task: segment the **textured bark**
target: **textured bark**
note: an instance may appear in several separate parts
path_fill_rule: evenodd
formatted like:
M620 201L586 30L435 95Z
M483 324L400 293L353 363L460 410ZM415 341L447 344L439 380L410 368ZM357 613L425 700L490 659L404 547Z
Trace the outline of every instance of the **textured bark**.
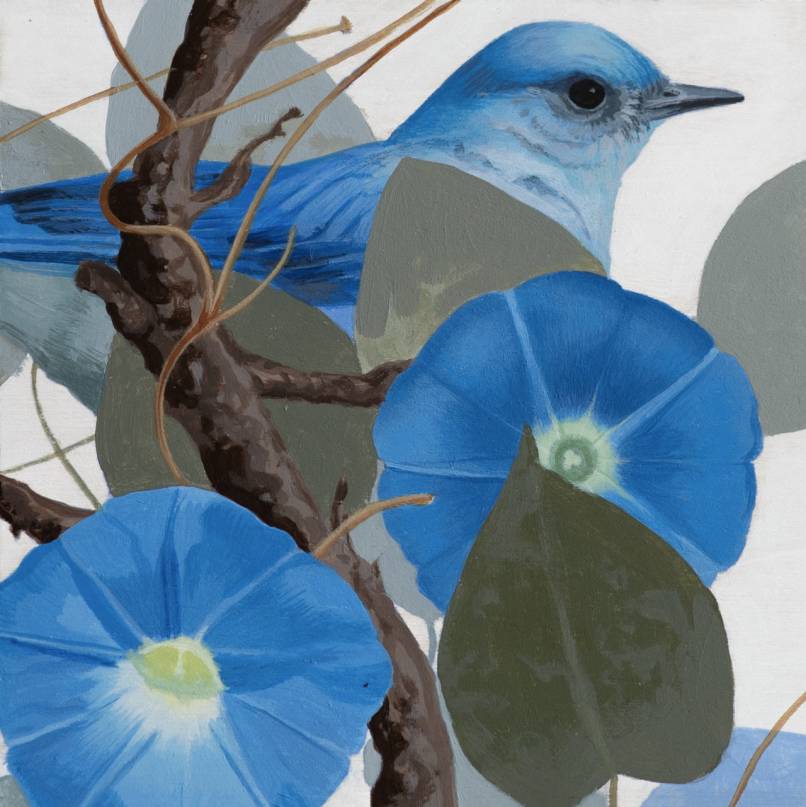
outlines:
M249 357L245 362L251 373L258 389L264 397L306 401L312 403L333 403L352 406L371 407L381 405L389 388L398 375L409 366L410 361L406 360L383 364L364 374L358 375L317 372L304 372L257 357Z
M265 522L289 531L302 549L312 550L330 531L261 400L263 396L342 402L351 395L358 405L376 405L402 367L388 368L362 376L347 377L323 373L307 375L245 352L224 326L219 326L194 342L177 364L166 391L166 411L182 425L194 441L214 489L255 512ZM395 667L394 682L383 707L370 723L375 744L383 758L383 771L373 793L373 805L456 806L450 741L438 706L434 673L384 589L377 569L356 555L348 540L328 554L326 561L353 587L369 611ZM123 234L117 264L120 275L102 264L84 263L75 278L79 286L103 298L116 329L141 351L146 367L156 376L173 346L198 316L202 306L200 271L184 246L174 238ZM307 0L195 0L183 41L175 55L163 98L178 118L220 107L265 43L284 29L307 4ZM198 212L200 201L194 190L195 169L214 122L210 121L178 131L148 149L135 160L132 179L116 184L109 199L113 210L125 223L168 224L187 229Z
M56 540L63 532L93 513L93 511L75 507L45 497L35 492L28 485L0 474L0 517L9 524L14 535L25 532L41 545Z

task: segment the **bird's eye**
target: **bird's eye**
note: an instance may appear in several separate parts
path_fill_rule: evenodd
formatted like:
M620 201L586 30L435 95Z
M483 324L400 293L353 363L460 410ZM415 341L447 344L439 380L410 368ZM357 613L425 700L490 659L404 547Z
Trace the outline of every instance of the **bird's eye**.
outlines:
M568 90L568 97L575 106L586 111L591 111L597 109L604 102L606 95L606 89L604 85L595 79L589 78L582 78L571 84Z

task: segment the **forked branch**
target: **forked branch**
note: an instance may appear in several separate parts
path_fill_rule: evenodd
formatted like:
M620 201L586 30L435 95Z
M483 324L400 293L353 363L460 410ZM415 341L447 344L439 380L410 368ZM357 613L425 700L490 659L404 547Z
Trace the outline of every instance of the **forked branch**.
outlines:
M182 41L175 55L162 100L176 121L133 150L126 161L134 159L132 178L120 183L113 175L104 188L109 191L107 215L123 231L118 262L120 282L112 280L108 266L83 264L76 281L104 298L116 328L139 349L149 370L157 377L177 343L203 314L209 301L187 230L192 220L196 169L216 116L226 107L228 96L259 52L301 12L307 0L195 0ZM217 491L252 510L266 522L289 532L303 550L315 550L330 532L328 522L320 511L262 401L267 389L277 390L279 365L261 367L262 379L250 367L247 353L220 323L197 337L182 355L165 389L166 411L182 425L196 445L209 480ZM358 556L347 538L337 541L323 559L350 583L368 610L394 665L394 681L383 707L371 722L372 737L383 759L381 775L373 790L373 805L456 807L450 739L441 716L433 670L386 592L377 568ZM323 373L307 379L288 371L285 379L310 393L337 381ZM375 377L353 378L354 388L366 393L368 383L388 387L394 372L387 369ZM366 63L366 70L389 49L382 49Z

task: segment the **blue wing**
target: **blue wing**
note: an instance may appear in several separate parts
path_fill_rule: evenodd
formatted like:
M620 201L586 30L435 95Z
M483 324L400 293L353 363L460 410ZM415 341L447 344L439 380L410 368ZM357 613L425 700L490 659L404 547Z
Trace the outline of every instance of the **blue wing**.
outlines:
M403 155L396 148L384 143L374 143L281 168L257 217L236 268L258 278L269 272L283 251L292 224L298 228L297 246L275 285L311 304L328 308L354 305L357 294L359 275L375 209L384 185ZM41 273L43 264L54 274L71 274L81 260L92 259L114 262L119 248L119 236L100 213L97 200L103 176L99 175L12 191L0 195L0 260L13 261L16 267ZM241 195L204 213L191 228L216 268L225 259L242 216L268 168L256 166ZM212 183L225 165L218 163L201 163L197 179L198 188Z

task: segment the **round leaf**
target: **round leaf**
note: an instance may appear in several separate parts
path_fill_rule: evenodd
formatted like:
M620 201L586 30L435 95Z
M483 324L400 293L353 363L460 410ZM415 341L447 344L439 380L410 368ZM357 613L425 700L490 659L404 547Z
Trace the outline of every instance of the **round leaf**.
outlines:
M376 475L376 458L370 434L375 415L373 409L277 400L264 401L290 452L302 472L320 508L327 514L339 478L346 473L349 489L346 507L352 511L368 500ZM113 495L176 484L160 454L156 440L153 415L154 381L137 350L118 335L113 342L97 423L96 442L99 461ZM360 371L352 342L324 314L279 291L266 290L247 309L226 323L245 349L299 369L351 373ZM167 430L172 453L188 479L198 485L210 486L195 447L180 425L168 417ZM258 284L252 279L235 274L226 306L243 298Z
M806 161L791 167L769 181L747 197L724 227L708 258L701 283L697 319L712 334L721 349L736 356L747 372L759 400L759 414L764 432L769 435L803 429L806 425L806 395L803 390L803 380L806 374L806 269Z
M605 274L599 262L559 224L486 182L446 165L404 158L388 182L378 206L366 252L356 312L356 340L362 365L369 368L385 361L412 358L441 323L463 303L486 292L508 289L536 276L566 269L585 270Z

